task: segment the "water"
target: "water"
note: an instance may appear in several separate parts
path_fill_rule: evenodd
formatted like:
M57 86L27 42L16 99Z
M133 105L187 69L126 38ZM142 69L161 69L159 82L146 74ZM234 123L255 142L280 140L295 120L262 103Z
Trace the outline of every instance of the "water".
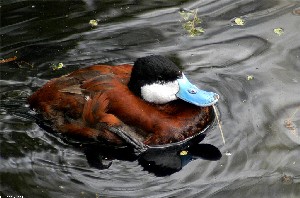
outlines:
M298 197L300 193L300 96L299 82L300 78L300 1L285 0L195 1L98 1L94 0L74 1L7 1L1 1L1 58L6 59L16 56L17 60L1 64L1 104L0 113L1 141L0 188L1 196L48 197L249 197ZM31 113L26 102L26 98L49 79L68 73L82 67L98 63L113 64L132 63L136 58L151 54L158 54L167 56L180 65L192 81L200 87L220 93L221 98L218 104L226 142L224 146L217 126L212 129L204 141L219 148L223 155L219 161L195 160L188 164L180 171L168 176L160 177L146 171L136 161L114 160L111 167L105 170L100 170L90 167L82 151L63 141L57 136L42 129L27 115ZM197 9L205 34L191 38L183 28L179 12L179 8ZM245 21L245 25L239 26L233 23L235 17L242 17ZM280 37L274 33L273 28L283 28L284 32ZM51 66L63 63L65 67L53 72ZM98 19L98 26L92 28L89 24L90 19Z

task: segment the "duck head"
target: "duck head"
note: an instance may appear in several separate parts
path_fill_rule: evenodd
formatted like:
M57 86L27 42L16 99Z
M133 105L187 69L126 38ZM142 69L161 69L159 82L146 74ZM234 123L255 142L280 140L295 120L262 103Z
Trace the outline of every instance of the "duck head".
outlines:
M202 90L198 88L189 81L184 74L173 62L166 58L162 56L157 55L149 56L137 59L133 67L130 80L128 84L129 89L138 96L142 98L146 101L157 104L164 104L170 102L174 100L180 99L198 106L209 106L214 104L219 100L219 95L215 93Z

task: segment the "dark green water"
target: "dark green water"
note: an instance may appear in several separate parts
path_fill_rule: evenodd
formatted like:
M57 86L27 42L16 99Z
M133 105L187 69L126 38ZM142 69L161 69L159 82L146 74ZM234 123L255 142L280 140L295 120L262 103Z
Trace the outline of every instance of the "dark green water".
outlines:
M20 1L2 0L0 9L1 17L1 60L17 56L15 61L0 64L1 79L0 134L0 194L1 198L10 196L37 197L279 197L300 197L300 33L300 2L295 0L278 0L176 1L108 1L93 0L71 1ZM221 98L218 104L226 142L224 146L218 127L214 127L204 141L218 147L224 156L218 161L196 160L188 164L180 171L169 176L159 177L142 169L137 161L115 160L109 169L101 170L90 167L83 152L64 142L58 137L45 131L26 115L31 113L26 102L26 98L49 79L63 75L82 67L98 63L113 64L132 63L136 58L151 54L158 54L170 57L180 65L191 80L201 88L212 90L220 94ZM203 35L190 38L182 27L179 8L198 9L198 15L203 21L201 25L206 30ZM242 17L246 21L244 26L233 25L234 17ZM52 71L51 66L62 63L66 66L58 71ZM89 24L90 19L98 19L98 26L92 28ZM273 28L283 28L284 32L281 36L274 33ZM251 80L246 76L254 76Z

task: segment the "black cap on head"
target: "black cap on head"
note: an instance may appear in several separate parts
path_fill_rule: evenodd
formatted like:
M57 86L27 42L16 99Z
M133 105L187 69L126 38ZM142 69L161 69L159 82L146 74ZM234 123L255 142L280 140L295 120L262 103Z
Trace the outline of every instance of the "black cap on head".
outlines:
M168 82L173 81L177 79L181 76L181 72L179 68L171 61L165 57L157 55L152 55L146 57L138 58L135 62L132 71L130 80L128 84L129 89L136 94L136 95L141 96L141 87L147 84L151 84L157 82Z

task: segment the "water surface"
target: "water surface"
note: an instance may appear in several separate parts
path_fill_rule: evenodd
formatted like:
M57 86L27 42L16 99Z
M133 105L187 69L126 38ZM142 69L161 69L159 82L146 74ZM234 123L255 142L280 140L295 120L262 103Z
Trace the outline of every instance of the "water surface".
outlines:
M300 2L296 0L272 0L182 1L100 1L94 0L72 1L35 1L7 0L1 2L1 59L17 57L17 60L1 64L1 74L0 139L1 143L0 158L0 196L49 197L294 197L298 197L300 193L300 85ZM136 58L152 54L158 54L167 56L177 63L197 86L220 93L221 98L218 104L226 142L224 146L217 125L213 128L203 142L214 145L219 148L223 155L219 161L194 160L172 175L160 177L146 171L136 161L114 160L111 167L105 170L100 170L90 167L82 151L63 141L57 136L47 132L25 114L31 114L25 99L51 78L58 77L80 68L98 63L111 64L132 63ZM190 37L183 28L179 12L181 8L193 10L197 9L205 32L202 36ZM246 25L240 26L233 24L235 17L243 17ZM51 66L62 63L66 66L59 70L53 71ZM98 20L98 26L92 28L89 22L92 18ZM282 28L285 32L280 36L274 33L274 28Z

